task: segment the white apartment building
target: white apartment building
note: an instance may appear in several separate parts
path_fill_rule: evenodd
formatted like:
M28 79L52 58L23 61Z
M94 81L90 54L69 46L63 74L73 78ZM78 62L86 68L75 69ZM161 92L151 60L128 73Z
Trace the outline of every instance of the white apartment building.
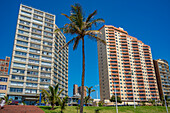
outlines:
M9 99L12 98L12 99L20 102L24 99L28 104L34 104L37 99L37 95L40 94L41 90L44 89L48 90L49 85L54 86L59 83L59 90L64 89L64 90L61 96L65 96L68 95L68 47L64 48L58 54L58 50L67 42L65 36L61 33L54 33L54 31L57 27L55 24L55 15L30 7L21 4L18 16L15 38L14 42L12 58L10 71L9 84L8 93Z
M99 74L100 90L100 96L101 100L110 99L112 95L116 95L120 97L123 102L133 102L134 100L139 102L144 101L148 101L148 99L159 99L159 95L158 91L156 78L153 65L152 58L151 50L150 46L146 45L141 41L134 37L130 36L127 32L122 29L124 28L117 28L111 25L104 25L103 27L98 30L102 32L102 34L98 34L98 38L99 37L107 42L105 46L102 42L97 41L98 53Z

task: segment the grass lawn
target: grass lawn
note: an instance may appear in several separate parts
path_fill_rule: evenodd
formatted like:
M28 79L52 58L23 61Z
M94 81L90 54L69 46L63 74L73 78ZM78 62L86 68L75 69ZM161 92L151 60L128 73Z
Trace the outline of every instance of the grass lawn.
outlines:
M119 113L166 113L166 108L161 106L137 106L135 110L134 111L134 107L132 106L120 106L122 107L118 107L118 109ZM116 113L116 111L115 107L94 107L88 106L90 107L86 106L88 107L84 107L84 113L95 113L95 109L101 109L100 112L101 113ZM40 106L41 109L46 113L58 113L60 111L60 107L55 107L55 110L50 110L51 107L45 106ZM77 111L76 106L67 106L65 110L64 109L64 113L77 113ZM168 111L170 111L170 107L168 107Z

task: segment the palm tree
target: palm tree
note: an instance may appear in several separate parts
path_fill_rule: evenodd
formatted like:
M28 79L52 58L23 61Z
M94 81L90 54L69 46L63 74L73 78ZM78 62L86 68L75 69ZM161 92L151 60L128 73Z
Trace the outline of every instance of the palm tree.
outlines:
M95 91L93 88L92 90L93 86L89 87L86 86L86 90L87 88L86 92L88 93L88 101L90 101L90 97L91 93Z
M61 113L63 113L63 111L65 108L66 102L67 104L68 96L67 96L62 99L59 98L59 104L61 109Z
M54 108L55 103L58 101L59 101L60 96L59 98L60 94L63 92L63 88L62 90L58 92L59 85L57 84L54 89L52 86L49 86L49 92L45 91L47 90L42 89L42 93L43 91L47 96L48 99L52 106L51 110L55 109Z
M86 18L85 17L83 14L82 9L82 7L78 4L73 5L71 7L71 11L70 16L66 15L67 14L62 14L70 20L70 23L65 24L63 28L57 29L56 28L56 32L60 32L60 30L64 32L62 33L68 34L75 35L77 36L73 38L62 47L61 48L61 49L67 46L71 43L74 42L73 49L74 50L76 49L78 45L80 40L82 40L82 48L83 58L82 75L82 81L81 85L82 87L81 100L80 113L83 113L83 109L84 97L83 92L84 94L84 87L85 69L85 49L84 40L85 36L89 36L91 38L89 39L94 39L98 41L98 40L103 42L104 44L105 42L105 41L100 39L100 38L95 35L101 32L97 30L91 30L94 25L97 25L98 22L104 22L104 20L102 19L96 19L92 18L97 14L97 12L96 10Z

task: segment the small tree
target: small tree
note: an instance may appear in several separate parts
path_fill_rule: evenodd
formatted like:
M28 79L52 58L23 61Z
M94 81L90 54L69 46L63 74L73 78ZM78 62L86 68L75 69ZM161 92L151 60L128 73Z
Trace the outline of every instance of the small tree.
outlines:
M93 88L92 90L93 86L89 87L86 86L86 91L88 94L87 98L86 96L85 98L85 102L86 106L88 102L90 102L91 98L90 100L91 96L90 98L91 93L95 91Z
M48 99L52 106L51 110L55 109L54 108L54 104L55 105L57 101L59 101L60 96L59 98L60 94L63 92L63 88L62 90L58 92L59 85L57 84L54 89L52 86L49 86L49 92L50 90L49 94L46 90L42 89L42 93L43 91L46 95Z
M113 94L112 97L110 99L111 102L115 102L115 96Z
M59 104L61 109L61 113L63 113L63 111L65 108L65 106L68 100L68 96L64 97L63 99L59 98Z
M113 94L112 97L110 99L111 102L116 102L115 97ZM118 103L122 103L121 99L118 95L117 97L117 101Z
M103 106L103 102L101 101L100 100L98 104L100 108L101 107Z

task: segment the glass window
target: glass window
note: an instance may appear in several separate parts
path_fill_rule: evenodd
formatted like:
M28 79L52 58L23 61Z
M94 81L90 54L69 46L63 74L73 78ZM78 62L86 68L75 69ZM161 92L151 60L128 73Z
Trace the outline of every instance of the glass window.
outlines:
M14 69L13 68L12 73L17 73L24 74L25 70L18 69Z
M15 55L17 55L26 56L27 54L27 53L16 51L15 50Z
M20 80L24 80L24 76L14 75L12 75L12 79Z
M21 14L22 14L26 15L31 16L31 13L26 12L21 10Z
M17 44L16 49L21 50L27 51L27 47L18 46Z
M10 92L22 93L23 92L23 88L10 88Z
M24 31L22 30L18 30L18 33L23 34L29 35L29 32Z
M41 38L41 35L33 34L31 35L38 38Z
M31 18L29 17L25 17L27 16L20 15L21 20L22 19L31 20Z
M33 22L40 24L43 24L43 22L39 20L33 19Z
M36 18L42 20L44 18L40 16L34 14L34 18Z
M0 90L6 90L6 87L8 86L4 85L0 85Z
M29 11L32 11L32 9L22 6L22 9Z
M0 82L7 82L8 80L8 78L0 77Z
M27 25L30 25L30 22L25 21L21 20L20 19L20 23Z
M43 15L43 13L38 11L34 10L34 13L41 15Z
M17 38L25 40L28 40L28 37L23 36L19 35L18 34Z
M36 27L37 28L42 29L42 26L41 25L33 24L32 23L32 27Z

